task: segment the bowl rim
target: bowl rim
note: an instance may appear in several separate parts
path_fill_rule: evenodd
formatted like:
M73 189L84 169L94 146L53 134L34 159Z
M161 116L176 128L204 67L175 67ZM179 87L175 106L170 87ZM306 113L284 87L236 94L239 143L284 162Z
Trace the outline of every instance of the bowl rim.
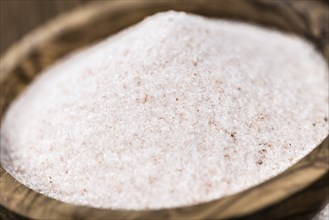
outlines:
M65 203L41 194L20 183L13 177L0 165L0 186L1 192L0 201L0 205L13 212L21 215L39 219L64 218L68 218L72 216L80 216L98 218L106 216L113 216L113 218L126 218L130 219L139 218L147 218L159 216L182 218L196 217L196 210L201 213L206 212L211 213L206 218L225 218L240 217L265 208L273 204L277 203L302 190L309 186L328 173L329 169L329 164L327 163L329 144L329 135L327 135L323 142L307 155L294 165L278 175L260 184L241 192L218 199L190 206L186 206L171 208L144 210L140 211L96 208ZM5 78L9 76L14 66L20 61L22 57L28 56L27 52L31 48L41 43L51 40L66 28L75 25L80 25L87 20L99 15L96 13L111 13L126 6L126 3L117 1L112 2L110 1L105 4L97 2L88 3L71 11L62 14L58 17L37 28L20 40L6 51L1 57L0 70L0 86L4 82ZM77 19L81 13L86 14L85 19ZM40 209L40 204L44 206L43 210L39 212L34 210ZM129 7L134 7L134 4L141 4L141 2L135 2ZM251 200L257 201L250 204Z

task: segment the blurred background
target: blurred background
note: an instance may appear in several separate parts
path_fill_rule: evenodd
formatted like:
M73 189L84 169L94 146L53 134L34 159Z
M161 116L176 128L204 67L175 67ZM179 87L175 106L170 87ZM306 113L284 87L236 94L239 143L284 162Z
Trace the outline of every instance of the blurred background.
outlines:
M0 54L3 54L6 49L25 34L39 25L49 20L59 14L66 11L80 6L95 0L0 0L0 34L1 32L0 41ZM329 0L294 0L297 1L321 1L329 4ZM139 0L119 0L122 1L141 1ZM227 0L213 0L216 1L229 1ZM112 1L110 0L101 0L104 1ZM268 0L271 1L277 1L275 0Z
M0 34L1 32L0 41L0 53L3 54L6 49L25 34L39 25L49 20L59 14L73 8L78 7L93 0L0 0Z

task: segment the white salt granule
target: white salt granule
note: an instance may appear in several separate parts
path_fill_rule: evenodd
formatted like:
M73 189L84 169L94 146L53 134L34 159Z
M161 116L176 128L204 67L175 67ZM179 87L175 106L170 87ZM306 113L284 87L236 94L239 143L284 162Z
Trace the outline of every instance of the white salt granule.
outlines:
M142 210L189 205L212 200L252 187L280 173L302 158L318 145L328 134L328 67L324 60L309 43L295 36L247 24L230 21L210 19L184 13L169 12L157 14L93 47L66 58L42 73L22 95L11 105L4 118L1 129L1 162L3 167L22 183L41 193L66 202L97 207Z
M329 218L329 204L325 206L324 209L319 212L312 220L328 220Z

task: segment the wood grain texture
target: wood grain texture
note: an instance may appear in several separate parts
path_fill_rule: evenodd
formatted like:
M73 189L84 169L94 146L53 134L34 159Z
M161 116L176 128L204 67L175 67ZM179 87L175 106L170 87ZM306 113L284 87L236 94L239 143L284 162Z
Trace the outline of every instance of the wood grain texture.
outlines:
M1 118L9 105L14 99L34 78L42 70L63 56L75 50L105 37L141 20L146 16L156 12L170 9L187 11L211 17L222 17L254 22L263 25L274 27L284 31L293 32L311 40L329 62L328 21L329 23L328 5L319 1L265 1L259 0L229 1L215 1L211 0L197 1L117 1L113 2L107 1L94 2L76 10L65 14L33 32L18 42L1 58L0 71L0 83L1 89L0 98L0 114ZM262 184L243 192L217 200L193 206L169 209L138 211L99 209L72 205L54 200L35 192L19 183L0 166L0 186L1 194L0 201L1 209L6 211L5 219L15 218L20 219L18 215L38 219L229 219L304 219L313 215L328 200L329 168L329 136L317 148L295 165L276 177Z
M46 22L55 16L69 10L80 6L91 0L0 0L0 31L1 35L0 42L0 53L3 54L8 47L23 36L28 32L39 25Z

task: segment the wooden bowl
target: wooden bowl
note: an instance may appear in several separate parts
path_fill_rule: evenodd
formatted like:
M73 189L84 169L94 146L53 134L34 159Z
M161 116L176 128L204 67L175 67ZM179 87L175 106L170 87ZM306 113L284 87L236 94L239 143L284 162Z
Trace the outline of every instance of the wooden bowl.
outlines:
M1 96L0 109L1 119L4 112L17 95L27 86L40 71L64 55L116 32L158 11L162 11L171 9L185 11L212 17L222 17L254 22L263 25L274 27L281 30L298 34L313 42L322 54L329 60L328 23L329 23L328 6L324 2L316 1L264 1L256 0L234 1L223 1L205 0L203 1L172 1L168 2L160 1L105 1L95 2L61 16L36 30L18 42L1 58L0 74ZM23 217L38 219L225 219L229 218L264 219L303 219L311 217L328 199L329 167L328 163L329 151L329 136L308 155L283 173L264 183L245 191L213 201L192 206L168 209L140 211L101 209L73 205L58 201L37 193L18 182L0 166L0 190L1 219L24 219Z

